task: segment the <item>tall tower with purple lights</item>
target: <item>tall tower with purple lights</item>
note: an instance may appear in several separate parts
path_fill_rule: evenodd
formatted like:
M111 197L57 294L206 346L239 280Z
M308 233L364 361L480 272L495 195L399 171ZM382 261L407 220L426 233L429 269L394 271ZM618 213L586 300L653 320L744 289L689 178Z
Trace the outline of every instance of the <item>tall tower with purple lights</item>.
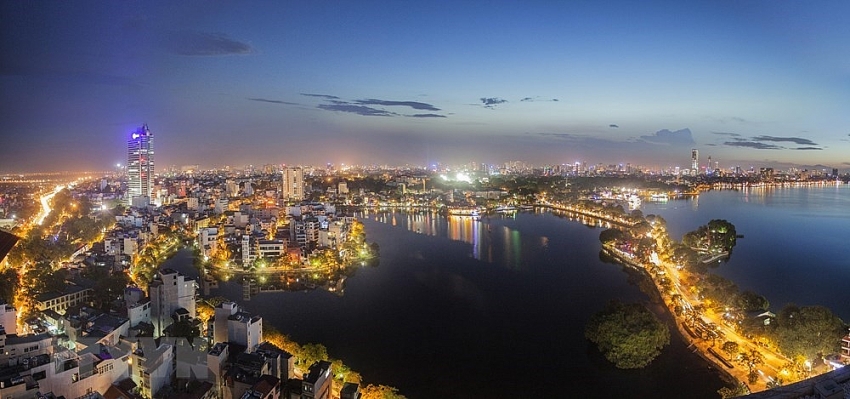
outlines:
M146 197L151 198L153 188L154 174L154 156L153 135L145 124L131 133L128 142L128 159L127 164L128 186L128 195L131 202L134 197Z

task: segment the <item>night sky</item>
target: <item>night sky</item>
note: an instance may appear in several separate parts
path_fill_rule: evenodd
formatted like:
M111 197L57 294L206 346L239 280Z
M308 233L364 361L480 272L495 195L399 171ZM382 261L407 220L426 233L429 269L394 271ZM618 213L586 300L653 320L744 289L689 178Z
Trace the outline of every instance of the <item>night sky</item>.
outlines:
M106 170L126 161L126 139L132 129L146 122L156 137L157 167L198 163L205 167L253 164L416 164L523 161L539 164L586 162L689 167L690 148L699 148L702 162L710 155L721 167L800 164L850 169L850 1L845 1L669 1L353 2L308 1L250 2L0 1L0 173L69 170Z

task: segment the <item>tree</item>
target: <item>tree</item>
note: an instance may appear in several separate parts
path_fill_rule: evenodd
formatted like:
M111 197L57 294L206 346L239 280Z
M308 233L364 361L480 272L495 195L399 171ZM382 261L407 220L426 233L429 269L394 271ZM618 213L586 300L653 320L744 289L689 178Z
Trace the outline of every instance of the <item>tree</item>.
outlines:
M736 302L738 307L747 312L756 311L766 311L769 307L769 301L763 296L755 293L751 291L743 291L738 297Z
M721 396L722 399L728 399L737 397L749 394L750 392L746 385L740 383L733 388L725 387L718 390L718 392Z
M585 335L588 339L597 344L599 349L616 367L627 369L644 367L660 354L662 348L670 343L670 336L669 329L641 304L624 304L617 301L611 301L604 309L592 317L585 329Z
M310 343L302 346L299 355L301 361L303 366L307 367L319 361L328 360L328 356L326 347L321 344L316 344Z
M393 387L382 385L375 385L369 384L361 390L361 399L406 399L406 397L398 393L397 389Z
M624 239L624 235L622 231L618 229L611 228L601 231L599 238L603 244L611 244L615 243Z
M175 323L171 326L171 335L175 337L181 337L186 338L190 345L192 345L194 338L200 336L200 330L198 326L194 324L192 320L182 320Z
M775 339L779 347L786 356L791 357L801 355L808 359L813 359L820 354L837 352L841 338L846 330L844 322L827 308L822 306L807 306L801 307L791 304L782 309L777 316L776 328L774 332Z
M747 368L749 373L748 374L749 381L751 384L756 382L758 377L757 368L760 365L764 363L764 357L757 349L751 349L747 352L742 352L738 362Z
M9 268L0 273L0 300L5 300L5 303L11 304L15 298L15 294L18 290L19 284L19 278L18 273L15 269Z
M727 341L722 345L722 349L727 355L730 359L734 357L733 356L738 354L739 348L739 344L736 342L731 341Z

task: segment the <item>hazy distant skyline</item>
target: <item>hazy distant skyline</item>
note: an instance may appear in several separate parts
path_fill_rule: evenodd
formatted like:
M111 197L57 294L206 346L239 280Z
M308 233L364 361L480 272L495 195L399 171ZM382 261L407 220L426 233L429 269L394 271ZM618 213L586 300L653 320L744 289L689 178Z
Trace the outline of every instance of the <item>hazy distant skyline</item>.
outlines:
M210 166L278 163L301 164L414 164L523 161L539 164L594 162L689 167L690 148L699 149L703 165L709 155L723 167L774 164L822 165L850 170L850 1L560 2L59 2L0 1L2 16L0 76L0 173L63 170L104 170L126 162L126 136L146 122L155 136L157 170L187 164Z

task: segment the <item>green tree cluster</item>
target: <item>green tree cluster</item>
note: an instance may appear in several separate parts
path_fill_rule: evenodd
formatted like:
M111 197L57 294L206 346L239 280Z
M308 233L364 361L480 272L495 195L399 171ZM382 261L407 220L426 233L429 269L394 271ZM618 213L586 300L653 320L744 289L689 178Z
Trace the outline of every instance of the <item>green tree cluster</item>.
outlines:
M778 315L772 335L773 335L781 351L788 357L803 356L807 359L814 359L819 355L823 355L839 351L841 337L846 333L846 324L828 308L821 306L798 306L791 304L783 308Z
M263 324L263 336L265 341L292 354L295 359L295 363L300 369L305 370L311 365L318 361L323 360L331 362L331 371L333 378L333 390L338 393L344 382L362 383L360 374L352 370L340 360L330 358L324 345L313 343L301 345L268 324ZM363 399L404 399L405 397L399 394L396 388L383 385L373 385L369 384L361 390Z
M614 363L616 367L625 369L642 368L646 366L660 354L662 349L670 343L670 335L668 327L654 316L650 311L640 304L625 304L618 301L611 301L604 309L592 317L585 329L585 336L590 340L595 343L608 360Z

